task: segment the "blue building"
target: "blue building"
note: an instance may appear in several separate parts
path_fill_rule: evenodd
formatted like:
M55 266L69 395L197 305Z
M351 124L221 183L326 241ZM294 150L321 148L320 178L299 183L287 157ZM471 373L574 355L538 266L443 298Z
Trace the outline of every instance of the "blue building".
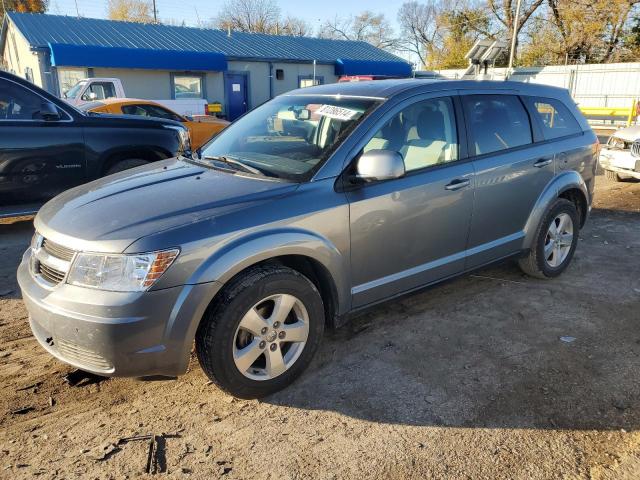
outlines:
M237 113L252 108L277 95L296 88L317 84L335 82L342 76L370 75L396 77L411 76L411 66L401 58L363 42L248 33L207 29L38 14L7 13L3 22L0 39L3 68L25 78L57 95L61 95L82 78L91 77L120 78L128 96L149 99L175 99L185 95L223 104L224 111Z

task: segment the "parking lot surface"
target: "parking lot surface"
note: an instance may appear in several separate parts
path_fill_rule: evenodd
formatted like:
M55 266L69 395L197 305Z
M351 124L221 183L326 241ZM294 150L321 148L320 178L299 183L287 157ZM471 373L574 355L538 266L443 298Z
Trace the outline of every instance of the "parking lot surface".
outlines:
M313 365L292 387L262 401L235 400L211 385L193 358L188 374L175 380L84 378L46 353L31 335L14 273L33 232L29 221L0 227L0 478L135 478L156 473L188 478L348 478L507 478L640 478L640 182L611 183L599 175L593 213L581 236L573 263L561 277L547 282L526 277L509 261L370 310L339 331L328 333Z

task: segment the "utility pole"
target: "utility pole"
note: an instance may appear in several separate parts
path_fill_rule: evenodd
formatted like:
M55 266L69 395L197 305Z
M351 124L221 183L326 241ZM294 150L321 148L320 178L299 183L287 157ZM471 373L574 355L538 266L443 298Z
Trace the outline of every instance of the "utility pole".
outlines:
M156 0L153 0L153 9L154 23L158 24L157 15Z
M515 54L515 50L517 42L517 37L519 29L519 20L520 16L521 0L517 0L516 9L513 28L513 32L511 42L511 46L509 59L508 70L508 78L511 76L512 72Z

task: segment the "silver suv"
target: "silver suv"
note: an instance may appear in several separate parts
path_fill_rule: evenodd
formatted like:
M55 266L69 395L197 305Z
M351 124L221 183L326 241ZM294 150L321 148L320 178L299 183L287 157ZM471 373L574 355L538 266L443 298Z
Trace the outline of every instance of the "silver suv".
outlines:
M193 159L177 158L123 172L67 191L44 206L35 219L36 233L17 273L35 337L51 354L76 367L105 376L179 375L186 372L194 339L198 360L208 376L228 393L245 398L265 396L290 384L310 363L326 327L337 327L356 311L502 259L516 257L525 273L542 279L558 276L569 264L591 205L598 151L598 141L565 90L524 83L447 81L392 80L328 85L301 89L276 98L245 115L202 149Z

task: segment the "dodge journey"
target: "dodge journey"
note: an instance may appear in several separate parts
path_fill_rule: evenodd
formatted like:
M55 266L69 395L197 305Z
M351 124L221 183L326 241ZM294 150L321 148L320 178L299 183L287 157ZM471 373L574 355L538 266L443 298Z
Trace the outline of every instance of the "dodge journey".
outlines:
M190 158L179 157L135 168L68 190L47 203L35 218L36 232L17 274L35 338L50 354L78 368L105 376L179 375L186 371L194 342L198 361L209 377L224 390L243 399L264 396L287 386L310 364L326 328L339 326L354 312L497 261L513 257L530 276L551 280L567 268L590 210L599 142L565 89L511 82L425 81L412 79L335 84L304 88L277 97L242 117Z

